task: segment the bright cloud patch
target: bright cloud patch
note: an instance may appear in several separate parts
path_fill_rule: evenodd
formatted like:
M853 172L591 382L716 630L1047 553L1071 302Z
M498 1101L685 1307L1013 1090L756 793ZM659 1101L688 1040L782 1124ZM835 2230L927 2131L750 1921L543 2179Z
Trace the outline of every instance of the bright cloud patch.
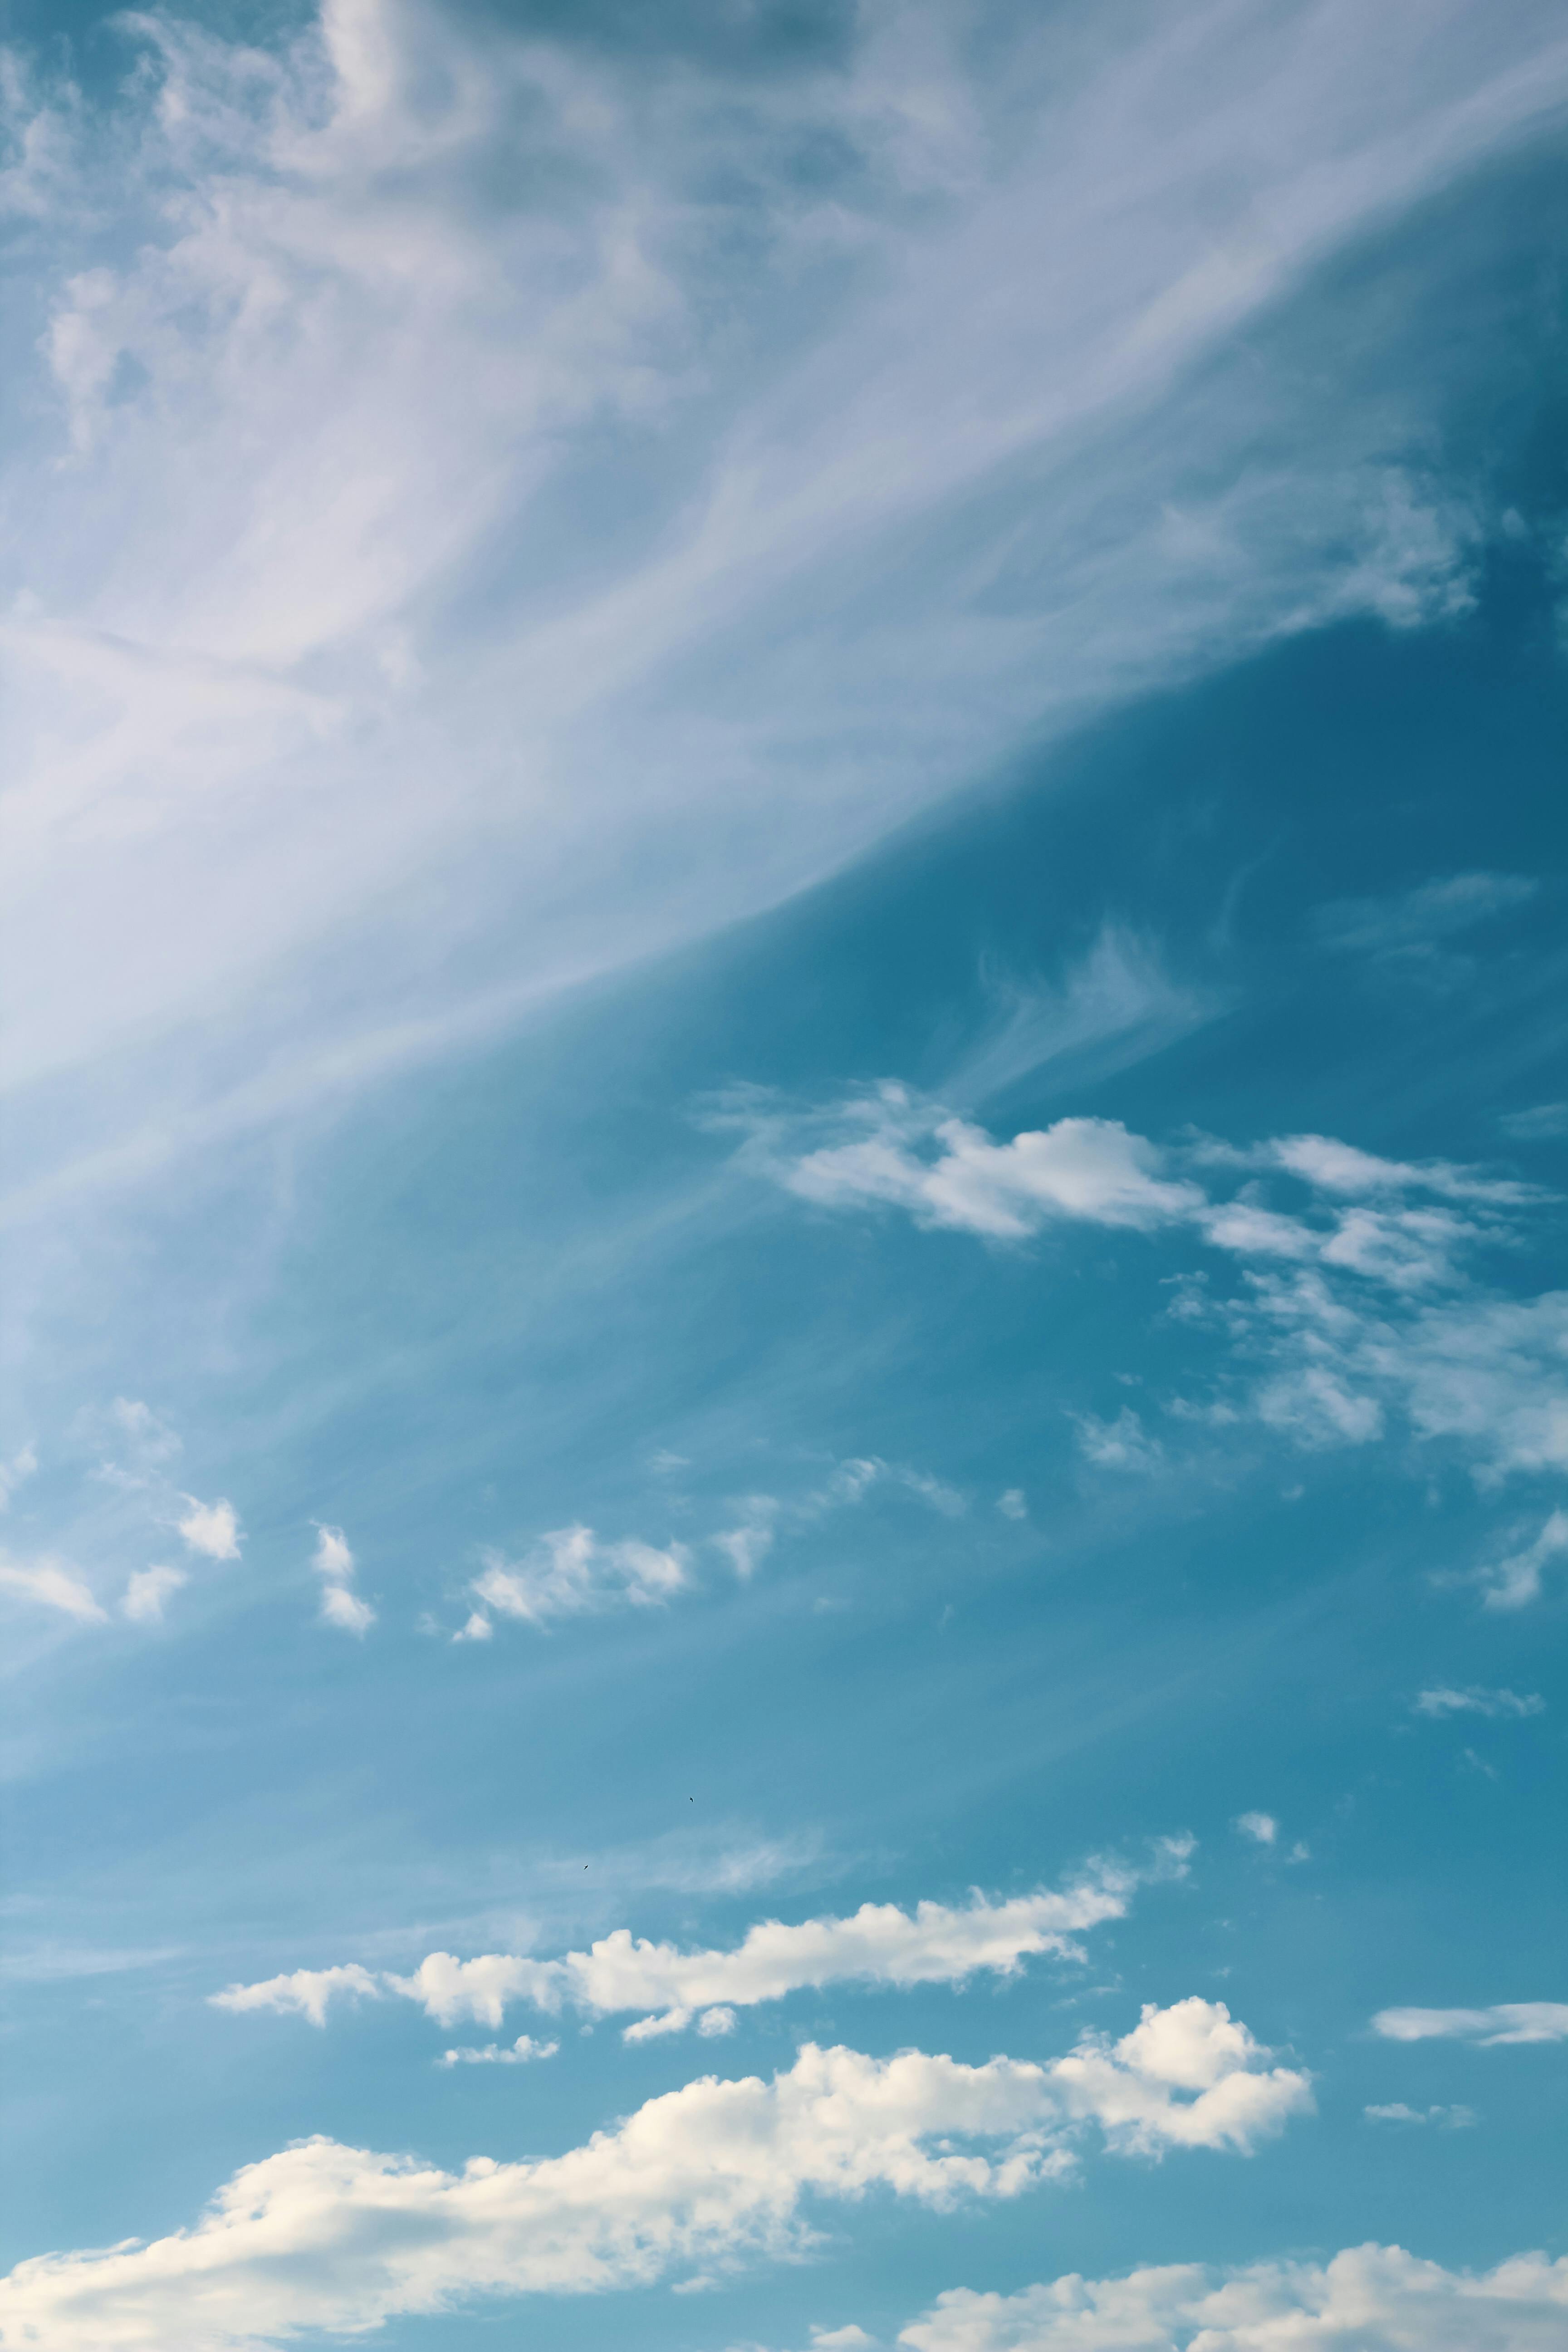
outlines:
M319 2027L324 2026L328 2004L334 1997L381 1998L382 1987L378 1979L363 1967L351 1963L318 1970L301 1969L247 1986L234 1985L210 1997L211 2005L236 2012L260 2011L300 2014Z
M361 1637L376 1619L375 1610L352 1589L357 1562L342 1528L318 1523L318 1538L311 1567L323 1580L320 1612L322 1622Z
M978 2067L910 2050L887 2060L808 2044L773 2081L701 2079L645 2105L620 2126L562 2157L510 2165L476 2157L458 2174L314 2138L242 2169L194 2229L140 2247L35 2259L0 2284L0 2341L47 2343L53 2352L222 2351L295 2330L362 2331L395 2314L430 2312L479 2294L595 2292L791 2251L805 2238L797 2210L804 2194L852 2198L875 2186L940 2210L965 2200L1011 2197L1070 2168L1089 2128L1114 2152L1152 2154L1194 2146L1244 2154L1312 2104L1306 2076L1264 2066L1268 2055L1221 2006L1193 1999L1163 2012L1149 2008L1134 2032L1046 2065L997 2057Z
M1478 2042L1484 2046L1568 2040L1568 2003L1538 2001L1471 2009L1391 2008L1379 2012L1373 2020L1374 2030L1384 2037L1405 2042L1430 2039L1455 2039Z
M1568 2323L1568 2259L1552 2263L1539 2253L1519 2255L1479 2275L1448 2270L1396 2248L1368 2244L1339 2252L1328 2263L1265 2262L1223 2273L1186 2263L1138 2270L1121 2277L1093 2280L1073 2274L1005 2296L961 2289L949 2292L897 2339L914 2352L1558 2352Z
M186 1571L167 1566L154 1566L131 1575L121 1605L121 1613L132 1622L148 1623L161 1621L166 1601L189 1581Z
M466 2064L519 2065L551 2058L559 2053L558 2042L541 2042L526 2034L519 2035L512 2043L503 2046L493 2044L479 2047L453 2047L443 2052L439 2063L446 2067Z
M1140 1883L1185 1873L1189 1843L1166 1841L1145 1872L1100 1864L1075 1885L992 1904L978 1896L962 1908L925 1901L908 1913L891 1905L864 1905L855 1915L790 1924L761 1922L731 1950L685 1951L616 1930L584 1951L548 1959L497 1953L463 1960L445 1952L431 1953L407 1978L386 1974L380 1981L386 1989L420 2003L434 2021L447 2026L464 2018L498 2028L509 2003L521 1999L553 2014L566 2005L593 2016L648 2011L646 2022L627 2028L628 2040L683 2029L700 2012L700 2031L723 2032L723 2012L837 1981L895 1987L960 1982L980 1971L1010 1976L1031 1956L1082 1957L1078 1937L1100 1924L1125 1916ZM220 2007L297 2011L321 2022L333 1990L363 1991L363 1969L301 1972L215 1996Z
M675 1543L662 1549L637 1539L602 1542L589 1527L576 1525L544 1535L525 1557L512 1561L495 1549L484 1552L484 1572L471 1586L477 1598L496 1612L541 1626L558 1619L626 1606L660 1606L689 1586L689 1560L684 1547Z
M82 1623L104 1622L106 1614L88 1585L69 1565L52 1556L41 1556L24 1562L0 1557L0 1591L8 1591L19 1598L59 1612Z
M178 1532L189 1549L216 1561L235 1560L240 1557L240 1538L237 1515L232 1505L223 1497L209 1506L192 1496L184 1496L187 1510L176 1522Z
M1488 1717L1526 1718L1544 1713L1546 1702L1539 1694L1518 1694L1510 1689L1471 1686L1462 1689L1440 1686L1422 1691L1412 1704L1414 1713L1440 1720L1459 1714L1474 1714Z

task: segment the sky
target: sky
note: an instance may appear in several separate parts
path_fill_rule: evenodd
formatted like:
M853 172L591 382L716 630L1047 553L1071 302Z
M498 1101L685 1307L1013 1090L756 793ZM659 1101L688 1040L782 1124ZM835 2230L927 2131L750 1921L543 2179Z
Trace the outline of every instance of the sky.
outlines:
M1554 2352L1568 2325L1563 1625L1568 1619L1568 28L1554 6L1472 0L873 1L351 0L114 13L92 0L7 0L0 68L0 884L4 910L0 2347L6 2352L479 2352L491 2344L699 2352Z

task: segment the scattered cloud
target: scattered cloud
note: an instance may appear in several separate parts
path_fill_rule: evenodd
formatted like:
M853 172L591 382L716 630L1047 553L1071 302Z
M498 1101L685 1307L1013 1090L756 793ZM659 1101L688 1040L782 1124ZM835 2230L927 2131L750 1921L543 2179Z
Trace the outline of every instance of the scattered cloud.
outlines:
M1432 2125L1446 2129L1460 2129L1473 2126L1479 2119L1474 2110L1463 2105L1435 2105L1424 2110L1415 2109L1403 2103L1365 2105L1363 2111L1365 2118L1373 2123L1410 2126Z
M1319 944L1334 952L1364 954L1384 961L1419 961L1429 959L1440 943L1500 915L1515 911L1538 895L1541 884L1532 877L1486 872L1468 872L1427 882L1405 892L1384 898L1340 900L1319 909L1311 927Z
M1525 1718L1543 1713L1547 1702L1538 1694L1517 1694L1510 1689L1471 1686L1464 1689L1438 1686L1422 1691L1412 1703L1412 1712L1440 1720L1459 1714L1476 1714L1489 1717Z
M342 1528L317 1522L317 1546L310 1564L323 1581L320 1610L321 1621L361 1637L376 1622L376 1610L352 1589L356 1565L355 1557Z
M1248 1811L1237 1817L1234 1826L1238 1832L1261 1845L1272 1846L1278 1838L1279 1823L1274 1817L1263 1811Z
M446 2049L437 2063L445 2067L475 2063L512 2065L524 2064L553 2057L559 2051L559 2042L540 2042L525 2033L518 2036L514 2042L505 2046L492 2044L481 2047L457 2047Z
M493 1548L483 1552L484 1571L470 1587L477 1599L495 1612L541 1627L560 1619L627 1606L662 1606L690 1583L689 1553L679 1542L661 1549L635 1538L604 1543L589 1527L578 1524L545 1534L524 1557L512 1561Z
M376 1612L371 1605L343 1584L333 1583L326 1586L321 1594L320 1612L322 1622L362 1637L376 1621Z
M189 1549L216 1561L236 1560L240 1557L241 1538L235 1508L223 1497L209 1506L188 1495L182 1497L188 1509L176 1522L177 1530Z
M35 1474L38 1466L38 1458L33 1444L27 1444L19 1448L9 1459L0 1464L0 1514L9 1510L12 1498L18 1487Z
M1486 2046L1568 2040L1568 2004L1540 2001L1497 2005L1483 2009L1430 2009L1400 2006L1379 2011L1373 2021L1373 2031L1384 2038L1403 2042L1439 2039L1469 2041Z
M1521 1550L1492 1565L1483 1567L1468 1580L1480 1583L1484 1606L1498 1612L1510 1612L1526 1606L1541 1596L1543 1566L1568 1551L1568 1511L1553 1509L1534 1539Z
M1555 2352L1568 2320L1568 2258L1553 2263L1539 2252L1516 2255L1485 2273L1452 2271L1395 2247L1370 2243L1340 2252L1324 2265L1297 2258L1219 2271L1197 2264L1169 2263L1098 2281L1073 2274L1008 2295L962 2289L947 2292L897 2339L911 2352L1320 2352L1349 2343L1366 2352L1412 2352L1415 2347L1462 2346L1465 2352Z
M1140 1415L1131 1408L1123 1408L1114 1421L1107 1422L1089 1413L1073 1413L1079 1452L1096 1467L1142 1474L1156 1471L1163 1460L1163 1449L1158 1441L1145 1433Z
M68 1563L51 1555L41 1555L23 1562L0 1554L0 1590L66 1614L80 1623L104 1623L107 1614L79 1574Z
M996 1507L1002 1516L1016 1522L1026 1519L1028 1513L1026 1494L1022 1488L1015 1487L1005 1491L998 1498Z
M910 2049L886 2060L807 2043L773 2081L706 2077L649 2101L621 2124L562 2156L508 2165L476 2157L458 2174L314 2137L241 2169L193 2228L149 2244L32 2259L0 2284L0 2329L73 2352L112 2339L122 2347L188 2340L194 2313L209 2352L298 2331L366 2332L393 2315L433 2312L480 2294L596 2292L798 2250L810 2240L799 2210L804 2197L857 2197L876 2186L938 2210L970 2200L1010 2198L1072 2169L1090 2131L1111 2154L1153 2156L1196 2147L1247 2155L1312 2105L1308 2077L1280 2067L1224 2007L1192 1998L1163 2011L1152 2006L1119 2042L1089 2037L1068 2056L1045 2064L997 2056L975 2067Z
M334 1999L380 1999L383 1993L382 1982L363 1967L353 1963L316 1970L302 1969L249 1985L234 1984L209 1998L209 2005L237 2013L265 2011L302 2016L320 2029L325 2025L328 2003Z
M188 1572L176 1568L156 1565L131 1575L120 1605L122 1616L134 1622L156 1622L162 1620L166 1601L189 1581Z
M755 1925L733 1949L686 1951L617 1929L588 1948L554 1958L493 1953L465 1960L445 1952L430 1953L409 1976L383 1975L379 1986L417 2002L442 2026L468 2018L497 2029L510 2002L525 2000L552 2015L569 2006L593 2018L639 2011L647 2016L626 2031L631 2041L684 2030L696 2020L704 2034L726 2032L728 2011L835 1982L897 1987L960 1982L979 1972L1011 1977L1028 1958L1047 1953L1081 1960L1081 1934L1126 1914L1140 1885L1185 1874L1192 1841L1161 1840L1142 1869L1101 1860L1068 1886L992 1902L976 1894L964 1907L923 1901L911 1911L868 1903L848 1917L821 1917L793 1926L773 1919ZM222 2008L292 2010L319 2022L338 1979L331 1970L280 1978L214 1996ZM363 1992L361 1969L341 1979L344 1993Z

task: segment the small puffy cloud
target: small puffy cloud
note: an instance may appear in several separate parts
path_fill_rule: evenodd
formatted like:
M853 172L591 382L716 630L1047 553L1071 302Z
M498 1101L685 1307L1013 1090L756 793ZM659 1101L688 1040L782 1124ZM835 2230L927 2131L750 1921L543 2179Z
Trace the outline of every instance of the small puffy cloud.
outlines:
M1366 2105L1363 2109L1363 2116L1369 2122L1396 2126L1434 2126L1447 2129L1460 2129L1473 2126L1479 2119L1474 2110L1463 2105L1435 2105L1424 2110L1415 2109L1402 2102Z
M395 2315L437 2312L474 2294L600 2292L803 2247L802 2201L882 2189L937 2210L964 2200L1013 2198L1072 2168L1086 2133L1096 2130L1110 2153L1151 2154L1195 2146L1245 2154L1311 2101L1306 2077L1263 2067L1268 2056L1219 2005L1179 2002L1177 2023L1152 2009L1120 2044L1088 2043L1053 2064L995 2057L978 2066L910 2049L887 2059L809 2044L773 2080L702 2078L647 2102L624 2121L563 2156L507 2164L475 2157L458 2173L315 2137L242 2168L193 2228L151 2242L25 2262L0 2284L0 2339L47 2343L53 2352L191 2342L198 2329L204 2352L230 2352L288 2334L364 2334Z
M187 1571L172 1567L155 1565L131 1576L120 1605L122 1616L134 1622L148 1623L161 1622L167 1599L189 1581Z
M1498 2005L1481 2009L1396 2007L1379 2011L1373 2021L1373 2031L1384 2038L1403 2042L1439 2039L1462 2040L1484 2046L1568 2041L1568 2003L1537 2001Z
M1412 1712L1440 1720L1460 1714L1475 1714L1489 1717L1526 1718L1544 1713L1547 1702L1538 1694L1518 1694L1510 1689L1472 1686L1462 1689L1439 1686L1422 1691L1412 1703Z
M1273 1816L1259 1811L1248 1811L1237 1817L1234 1825L1237 1832L1262 1845L1272 1846L1278 1838L1279 1823Z
M773 1919L753 1926L739 1945L727 1950L685 1950L616 1929L584 1950L544 1959L516 1954L489 1954L464 1960L444 1951L427 1955L409 1976L384 1975L384 1988L418 2003L442 2026L468 2018L497 2029L509 2003L522 1999L553 2015L566 2005L592 2017L644 2011L626 2037L637 2042L683 2031L696 2019L706 2035L729 2032L733 2011L837 1981L894 1987L961 1982L976 1974L1014 1975L1031 1956L1081 1958L1081 1934L1126 1915L1140 1885L1185 1874L1191 1843L1166 1840L1142 1870L1101 1861L1068 1886L992 1903L977 1894L963 1907L924 1901L907 1912L892 1905L867 1904L847 1917L826 1916L792 1926Z
M9 1459L0 1464L0 1514L9 1509L12 1497L17 1488L37 1471L38 1458L35 1448L29 1443L19 1448Z
M491 2064L518 2065L544 2060L558 2054L559 2042L541 2042L525 2033L518 2036L512 2043L504 2046L494 2044L479 2047L456 2047L446 2050L437 2063L447 2068L460 2064Z
M540 1626L558 1619L626 1606L660 1606L689 1585L689 1555L679 1543L662 1549L637 1539L602 1543L591 1528L579 1524L545 1534L525 1557L510 1561L493 1549L483 1553L484 1573L473 1582L473 1594L491 1610Z
M947 2292L897 2339L911 2352L1181 2352L1201 2344L1202 2352L1331 2352L1352 2345L1358 2352L1416 2352L1416 2347L1453 2347L1453 2352L1558 2352L1568 2323L1568 2259L1552 2262L1538 2252L1516 2255L1485 2274L1453 2271L1395 2248L1369 2243L1337 2253L1324 2265L1294 2258L1219 2272L1198 2264L1166 2264L1097 2281L1075 2273L1007 2295L961 2289Z
M209 1506L188 1495L182 1498L187 1507L185 1515L176 1522L178 1532L189 1549L218 1562L239 1559L241 1540L237 1516L232 1505L223 1497Z
M492 1640L494 1630L492 1621L480 1611L472 1612L463 1625L452 1637L455 1643L483 1643Z
M106 1613L85 1581L69 1565L53 1555L39 1556L22 1562L0 1554L0 1591L8 1591L22 1599L59 1612L84 1624L106 1622Z
M996 1508L1001 1515L1011 1521L1018 1522L1027 1518L1027 1505L1025 1490L1016 1487L1005 1491L997 1499Z
M382 1998L382 1987L376 1977L358 1964L345 1964L315 1970L302 1969L249 1985L234 1984L207 1998L212 2007L237 2013L255 2011L300 2015L319 2028L324 2027L329 2002L337 1998Z
M736 2019L733 2009L727 2006L715 2006L703 2011L698 2020L697 2030L701 2038L716 2038L729 2035L735 2030Z
M311 1564L317 1573L329 1580L346 1580L353 1576L355 1567L354 1556L341 1528L317 1522L318 1538Z
M739 1580L748 1581L774 1546L775 1535L773 1520L777 1508L772 1497L749 1498L755 1504L772 1506L767 1511L759 1510L741 1525L715 1535L710 1540L726 1558Z
M1075 1428L1079 1452L1096 1467L1145 1475L1160 1467L1164 1453L1159 1442L1145 1433L1140 1415L1131 1408L1123 1408L1113 1421L1104 1421L1090 1413L1071 1414Z
M376 1612L372 1605L352 1591L346 1584L333 1582L326 1585L321 1593L320 1614L322 1622L362 1637L376 1621Z
M1568 1550L1568 1511L1557 1508L1551 1513L1533 1541L1516 1553L1479 1571L1476 1579L1482 1586L1483 1605L1494 1611L1510 1612L1525 1607L1539 1598L1542 1588L1542 1568Z

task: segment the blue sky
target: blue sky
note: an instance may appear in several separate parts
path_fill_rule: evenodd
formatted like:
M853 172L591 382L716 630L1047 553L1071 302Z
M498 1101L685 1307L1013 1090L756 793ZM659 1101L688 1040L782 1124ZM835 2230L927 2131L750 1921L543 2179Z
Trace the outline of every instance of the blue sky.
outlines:
M4 715L8 1067L0 1602L6 1632L3 2345L80 2352L240 2352L355 2339L420 2352L512 2340L707 2352L1547 2351L1563 2330L1563 1627L1568 1584L1564 836L1563 36L1555 10L1464 5L611 10L339 0L309 12L15 10L5 91Z

